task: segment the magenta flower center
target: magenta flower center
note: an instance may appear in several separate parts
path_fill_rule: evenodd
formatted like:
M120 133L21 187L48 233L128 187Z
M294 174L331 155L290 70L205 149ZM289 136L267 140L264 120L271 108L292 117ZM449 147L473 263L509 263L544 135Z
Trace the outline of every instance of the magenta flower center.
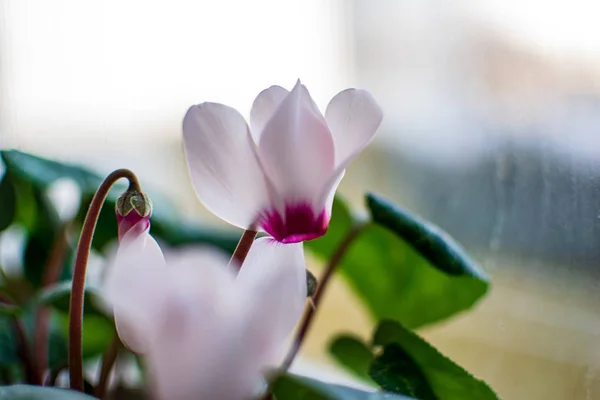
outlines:
M324 210L320 214L316 215L310 205L306 204L297 204L299 205L286 206L284 215L274 209L265 213L261 223L262 228L276 240L283 243L295 243L315 239L322 236L326 233L329 221Z

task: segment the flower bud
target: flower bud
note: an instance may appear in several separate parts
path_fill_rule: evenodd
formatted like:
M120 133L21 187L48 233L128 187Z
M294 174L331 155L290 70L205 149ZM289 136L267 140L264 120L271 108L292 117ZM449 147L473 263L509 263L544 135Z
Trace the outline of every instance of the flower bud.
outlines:
M119 197L116 203L116 215L118 223L118 236L121 240L126 233L135 227L138 235L150 228L150 219L152 212L152 203L149 198L145 193L130 188Z
M306 275L307 287L307 297L312 297L312 296L316 290L318 283L317 279L312 272L310 272L307 268L306 272L307 276Z

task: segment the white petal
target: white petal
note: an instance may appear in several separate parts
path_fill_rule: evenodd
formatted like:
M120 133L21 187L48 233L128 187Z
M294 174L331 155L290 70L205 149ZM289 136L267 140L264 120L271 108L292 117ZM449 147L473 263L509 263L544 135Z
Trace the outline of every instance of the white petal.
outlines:
M167 283L170 295L166 302L158 338L148 352L150 367L161 399L215 398L232 399L251 398L254 390L254 384L259 380L261 363L255 356L254 349L247 345L245 315L239 315L247 303L240 298L233 275L228 271L226 262L212 254L206 254L186 252L175 257L175 265L169 265L170 274ZM237 377L232 381L231 376Z
M277 243L272 238L264 237L255 241L237 277L238 290L248 296L248 304L255 304L253 309L248 308L244 312L252 316L254 332L256 340L255 346L271 354L278 351L287 336L293 329L302 314L306 299L306 268L302 243L286 244Z
M369 142L373 137L380 124L383 117L381 109L369 92L363 90L351 89L347 89L334 96L326 108L325 118L334 140L335 152L335 161L336 167L348 162L356 156Z
M332 209L333 203L337 189L339 185L345 174L345 169L342 169L341 172L336 175L332 175L332 185L329 181L326 185L323 192L323 196L327 195L326 196L325 203L325 210L328 217L330 218L332 214Z
M162 284L166 271L163 255L157 243L147 231L135 238L127 234L122 240L108 274L105 286L107 299L113 306L115 321L119 335L124 344L134 351L140 353L145 352L149 342L156 332L155 310L166 295L165 288Z
M274 85L262 91L256 98L253 103L250 115L250 123L252 135L256 143L259 143L259 139L266 125L282 102L286 98L289 93L289 91L279 86Z
M265 172L286 204L314 202L328 176L333 172L334 162L334 154L333 139L321 114L315 111L312 100L306 88L298 82L292 91L283 101L264 129L259 142L259 156Z
M191 107L188 111L183 122L184 147L192 184L199 198L209 210L224 220L239 227L246 228L255 220L259 211L266 207L269 201L264 177L255 153L254 144L244 119L236 110L220 104L212 103L204 103Z

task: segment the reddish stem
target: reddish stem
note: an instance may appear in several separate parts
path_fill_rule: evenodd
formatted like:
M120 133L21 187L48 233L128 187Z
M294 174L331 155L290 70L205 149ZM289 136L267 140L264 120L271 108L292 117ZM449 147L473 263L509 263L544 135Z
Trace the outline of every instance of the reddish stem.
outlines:
M22 322L15 316L13 319L13 331L17 340L17 346L20 357L24 363L26 378L29 383L36 385L42 385L42 379L38 372L38 368L36 368L35 362L29 344L28 344L24 326Z
M66 258L68 247L67 235L68 225L67 223L59 230L44 270L44 275L42 279L42 288L45 288L57 282L60 276L61 270ZM34 344L36 359L36 364L39 369L40 376L43 377L45 371L48 365L48 350L49 320L51 313L51 308L42 306L36 310L35 321L35 329Z
M102 206L113 184L121 178L127 178L129 182L129 189L141 191L138 179L132 171L125 169L120 169L109 174L96 191L91 203L84 221L75 257L69 313L69 371L71 388L83 392L84 390L82 347L83 305L87 264L96 225Z
M100 399L103 399L106 391L109 377L113 366L116 360L120 343L119 337L116 333L114 337L103 357L100 374L95 390L95 396Z
M255 226L251 225L247 230L245 230L239 241L233 254L231 258L230 263L235 262L240 269L247 256L258 232L255 230Z

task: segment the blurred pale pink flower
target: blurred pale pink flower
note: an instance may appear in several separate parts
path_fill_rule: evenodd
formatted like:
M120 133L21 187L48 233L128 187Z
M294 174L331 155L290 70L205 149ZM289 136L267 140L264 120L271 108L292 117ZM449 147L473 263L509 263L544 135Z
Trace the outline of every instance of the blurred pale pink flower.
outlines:
M268 238L257 239L237 277L227 265L228 260L218 253L202 249L169 255L165 258L158 245L147 230L140 235L132 229L122 240L107 280L107 296L113 307L119 336L129 348L144 355L149 371L149 382L160 400L215 399L233 400L251 398L259 387L266 369L276 366L287 337L301 315L306 297L306 275L302 244L281 245Z
M250 129L241 115L234 109L218 103L204 103L190 107L183 121L183 132L186 156L192 182L198 196L207 208L225 221L242 228L256 224L280 242L293 243L320 237L327 231L334 193L348 165L372 139L382 119L382 111L370 94L365 90L347 89L335 95L322 115L305 86L298 82L290 93L280 86L273 86L260 93L253 104L250 117Z

